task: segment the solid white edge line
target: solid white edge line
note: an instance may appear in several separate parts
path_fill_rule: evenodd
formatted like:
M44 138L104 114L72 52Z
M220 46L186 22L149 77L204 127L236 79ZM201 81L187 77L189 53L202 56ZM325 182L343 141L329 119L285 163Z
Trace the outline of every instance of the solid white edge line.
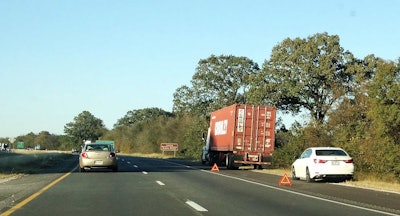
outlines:
M207 212L208 210L196 203L192 201L188 200L187 199L186 204L193 208L197 211L202 212Z
M368 208L350 204L344 203L337 201L327 199L301 193L284 189L259 183L236 177L226 175L206 170L200 169L201 171L213 174L218 175L229 178L234 179L253 184L265 187L272 189L278 190L294 194L301 196L319 200L337 204L340 205L351 207L368 211L387 215L394 216L398 216L398 214L391 213L373 209Z
M337 204L340 205L351 207L381 214L393 216L398 216L398 214L382 211L364 207L359 206L340 202L332 200L322 198L305 194L276 187L267 185L260 183L254 182L236 177L226 175L202 169L197 169L199 170L205 172L222 176L233 179L239 180L245 182L254 184L272 189L274 189L282 191L287 192L301 196L302 196L319 200ZM192 167L173 162L167 162L173 164L177 164L189 168L196 169Z

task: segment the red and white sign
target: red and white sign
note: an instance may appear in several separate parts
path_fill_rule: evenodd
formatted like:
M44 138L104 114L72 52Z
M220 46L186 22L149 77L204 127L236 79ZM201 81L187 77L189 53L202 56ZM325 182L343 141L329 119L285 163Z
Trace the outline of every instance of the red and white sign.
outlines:
M161 151L178 151L178 144L176 143L161 143L161 146L160 147Z

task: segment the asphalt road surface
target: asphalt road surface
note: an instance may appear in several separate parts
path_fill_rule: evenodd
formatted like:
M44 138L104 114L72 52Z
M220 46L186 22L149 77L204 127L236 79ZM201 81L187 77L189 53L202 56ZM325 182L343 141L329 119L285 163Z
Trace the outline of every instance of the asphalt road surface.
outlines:
M199 165L199 163L175 160L154 159L119 155L119 172L114 172L107 170L95 170L85 173L78 172L77 165L77 156L72 161L74 169L69 173L53 173L49 178L49 182L35 189L36 193L32 192L33 196L28 195L2 211L4 215L28 215L32 216L55 215L59 216L68 215L219 215L239 216L248 215L322 215L326 216L335 215L367 216L372 215L400 215L400 194L367 190L326 183L308 183L301 181L294 181L292 186L278 184L280 176L270 175L247 170L226 170L220 167L219 172L211 172L209 167ZM0 192L5 185L14 183L10 182L0 183Z

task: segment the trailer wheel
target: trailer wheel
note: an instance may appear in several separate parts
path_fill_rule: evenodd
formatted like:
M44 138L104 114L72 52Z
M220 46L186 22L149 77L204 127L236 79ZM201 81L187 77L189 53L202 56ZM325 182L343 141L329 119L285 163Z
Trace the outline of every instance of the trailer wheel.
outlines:
M255 170L259 169L257 170L262 170L263 169L262 165L257 164L253 165L253 166Z
M232 153L228 153L226 156L226 165L227 169L238 169L239 167L240 166L236 166L238 165L234 163L234 155Z
M233 162L232 159L233 159L230 153L228 153L225 158L226 159L225 164L227 168L228 169L232 169L233 168L232 163Z
M218 156L212 152L210 152L209 155L209 162L208 160L209 164L207 165L212 166L213 166L215 162L216 164L217 162L216 156Z

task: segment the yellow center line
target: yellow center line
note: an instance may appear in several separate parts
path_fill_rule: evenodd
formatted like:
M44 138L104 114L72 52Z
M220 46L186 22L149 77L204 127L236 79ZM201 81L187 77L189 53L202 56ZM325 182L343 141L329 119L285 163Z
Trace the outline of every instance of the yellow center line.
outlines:
M24 200L20 202L5 212L1 214L0 215L1 216L8 216L10 215L17 210L21 208L28 203L37 197L50 188L65 178L70 175L75 168L73 170L68 173L65 174L52 182L37 192L33 194Z

